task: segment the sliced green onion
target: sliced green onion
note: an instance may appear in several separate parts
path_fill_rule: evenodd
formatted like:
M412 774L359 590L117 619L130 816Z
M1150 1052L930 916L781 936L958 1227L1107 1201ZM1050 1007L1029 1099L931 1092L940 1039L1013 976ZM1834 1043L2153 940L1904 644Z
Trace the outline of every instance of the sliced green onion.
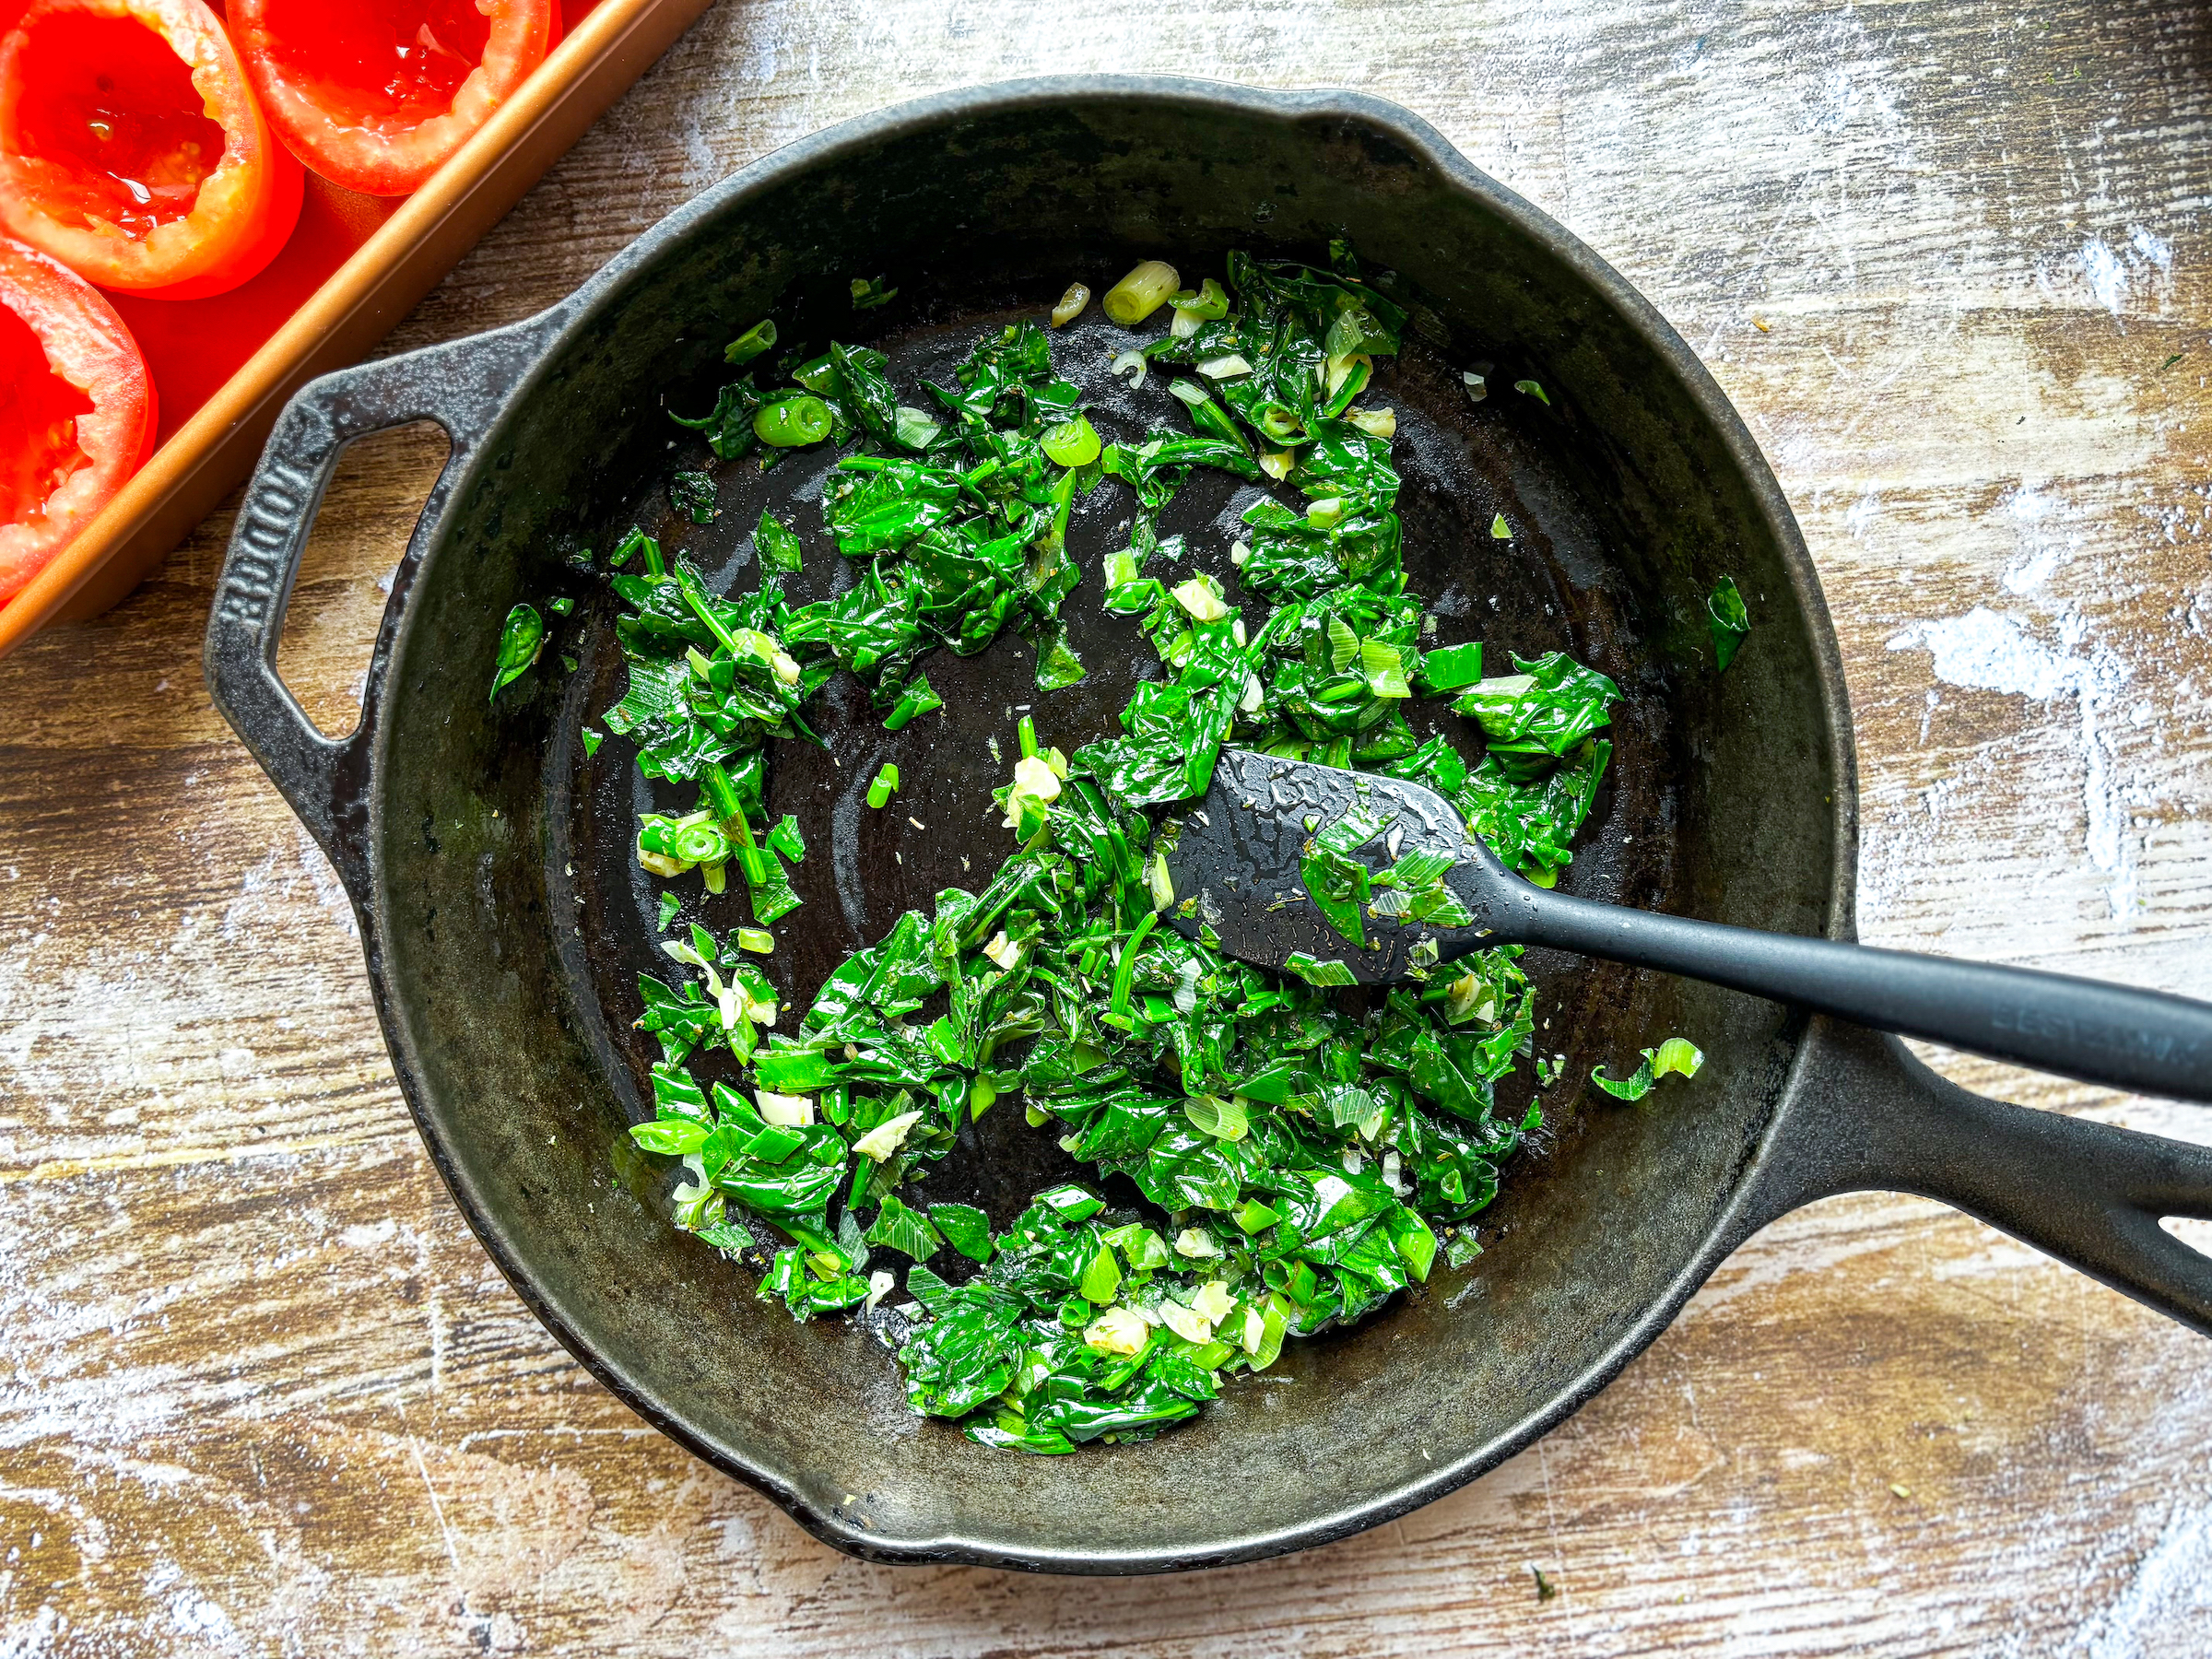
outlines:
M1540 383L1532 379L1514 382L1514 389L1526 394L1533 395L1548 406L1551 401Z
M887 806L892 794L900 786L899 770L895 764L885 763L868 787L865 803L871 809L880 809Z
M833 423L830 406L819 397L804 394L764 405L754 414L753 426L757 437L763 442L778 448L802 447L819 442L830 436Z
M1192 1309L1210 1324L1217 1324L1228 1316L1233 1304L1228 1284L1218 1278L1209 1280L1200 1288L1191 1302Z
M935 692L925 675L916 677L906 684L895 707L883 723L886 731L897 732L917 715L935 712L944 707L942 698Z
M1175 586L1171 592L1182 607L1195 620L1203 623L1220 620L1230 615L1230 609L1218 588L1202 572Z
M1145 1352L1151 1330L1140 1314L1126 1307L1116 1306L1105 1309L1084 1331L1084 1344L1096 1351L1127 1357L1135 1357Z
M1124 1016L1128 1013L1130 992L1138 954L1145 940L1157 924L1159 912L1155 911L1141 917L1124 946L1112 989L1110 1006L1113 1013Z
M1063 326L1079 315L1090 300L1090 291L1086 285L1077 282L1070 284L1052 311L1050 316L1051 325L1055 328Z
M903 1143L913 1125L924 1114L919 1111L912 1111L893 1117L865 1133L853 1143L853 1151L878 1162L890 1158Z
M1502 513L1495 515L1489 531L1494 539L1508 540L1512 538L1512 533Z
M1371 378L1372 365L1371 359L1361 355L1328 359L1324 366L1326 402L1324 413L1333 415L1339 413L1364 390Z
M1337 959L1321 961L1303 952L1293 952L1285 964L1286 971L1320 988L1348 986L1357 982L1356 978L1348 965Z
M1672 1074L1692 1078L1705 1060L1700 1051L1685 1038L1668 1038L1655 1048L1641 1051L1642 1064L1628 1079L1617 1081L1606 1076L1604 1066L1594 1069L1590 1078L1599 1088L1627 1101L1639 1101L1648 1095L1661 1078Z
M1241 1140L1248 1132L1248 1118L1243 1107L1235 1100L1209 1095L1198 1095L1186 1098L1183 1102L1184 1115L1195 1129L1212 1138L1230 1142Z
M1187 1259L1200 1260L1217 1257L1221 1253L1209 1232L1202 1228L1191 1227L1181 1230L1173 1242L1172 1248L1177 1254Z
M1024 713L1018 725L1018 737L1022 759L1036 757L1040 749L1032 716Z
M900 406L896 409L893 434L896 441L906 448L918 452L924 450L934 441L942 429L941 424L923 410L909 406Z
M1192 1309L1186 1308L1171 1296L1162 1299L1155 1310L1162 1324L1177 1336L1194 1345L1204 1346L1211 1341L1215 1325Z
M631 1127L630 1134L633 1140L645 1150L671 1156L682 1156L698 1151L707 1139L710 1130L704 1124L680 1119L665 1119Z
M1413 693L1404 670L1402 655L1396 646L1379 640L1365 640L1360 642L1361 669L1367 677L1373 696L1380 699L1409 699Z
M778 331L772 319L763 319L725 347L725 363L740 365L753 359L774 347L778 340Z
M719 762L710 762L701 777L702 788L717 818L726 822L734 822L746 826L741 833L749 845L750 835L735 784L725 768Z
M1102 446L1099 436L1086 417L1079 414L1073 418L1047 429L1039 441L1046 456L1059 465L1072 469L1088 465L1099 458Z
M700 823L685 826L676 831L672 839L672 850L675 856L697 864L725 862L733 851L729 838L713 823Z
M1025 841L1037 834L1050 816L1052 803L1058 799L1063 790L1062 777L1053 768L1049 760L1032 754L1019 759L1015 767L1015 780L1005 796L1006 827L1014 830Z
M765 955L772 953L775 942L772 935L764 929L753 927L739 927L735 932L735 936L740 948L755 954Z
M1269 1297L1262 1316L1262 1329L1255 1341L1248 1345L1251 1369L1255 1372L1266 1371L1279 1357L1288 1324L1287 1304L1278 1293Z
M1101 306L1111 321L1125 328L1134 326L1152 314L1181 287L1179 276L1173 267L1159 260L1147 260L1135 266L1105 294Z
M1229 298L1221 283L1213 277L1204 279L1196 291L1186 290L1172 297L1169 302L1180 312L1201 320L1217 320L1229 314Z

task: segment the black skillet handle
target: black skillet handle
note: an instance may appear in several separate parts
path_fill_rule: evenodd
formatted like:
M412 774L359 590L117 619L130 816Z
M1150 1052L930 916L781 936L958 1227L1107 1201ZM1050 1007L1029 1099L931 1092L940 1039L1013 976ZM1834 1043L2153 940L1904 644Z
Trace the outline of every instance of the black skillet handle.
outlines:
M2206 1335L2212 1335L2212 1260L2161 1227L2164 1218L2212 1219L2212 1148L1987 1099L1949 1083L1917 1060L1898 1039L1840 1022L1815 1018L1801 1048L1785 1108L1761 1151L1728 1231L1734 1243L1794 1207L1824 1196L1867 1189L1908 1192L1949 1204Z
M1527 887L1509 936L1692 977L1871 1026L2091 1083L2212 1104L2212 1004L2074 977L1730 926L1603 904Z
M537 318L512 328L364 364L317 379L300 390L279 416L241 506L218 586L204 650L205 673L214 701L313 835L357 901L367 893L365 853L369 830L366 777L389 656L419 561L485 434L544 322ZM436 421L451 440L451 453L420 513L394 583L364 689L359 724L346 739L329 739L309 719L276 672L276 656L289 598L315 517L344 448L358 438L422 419Z

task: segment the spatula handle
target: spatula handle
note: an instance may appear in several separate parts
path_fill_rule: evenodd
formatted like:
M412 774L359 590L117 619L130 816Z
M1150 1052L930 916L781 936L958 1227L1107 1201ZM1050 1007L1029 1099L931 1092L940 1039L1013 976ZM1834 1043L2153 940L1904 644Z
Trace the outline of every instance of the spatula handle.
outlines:
M2212 1104L2212 1005L2160 993L2114 986L2081 978L1753 930L1626 909L1531 888L1510 932L1520 940L1676 973L1826 1013L1874 1029L1924 1039L2081 1081Z

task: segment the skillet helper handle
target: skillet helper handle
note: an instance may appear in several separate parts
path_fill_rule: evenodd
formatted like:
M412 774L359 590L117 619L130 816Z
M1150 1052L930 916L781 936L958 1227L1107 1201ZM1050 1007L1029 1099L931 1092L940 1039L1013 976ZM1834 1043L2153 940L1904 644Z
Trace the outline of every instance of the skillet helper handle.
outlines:
M1979 1096L1936 1075L1892 1036L1816 1018L1800 1053L1796 1101L1778 1124L1769 1153L1730 1226L1734 1243L1802 1204L1842 1193L1873 1190L1908 1192L1954 1206L2206 1335L2212 1335L2212 1259L2161 1226L2163 1218L2212 1219L2212 1148Z
M1688 976L1895 1033L1924 1039L2081 1081L2203 1103L2212 1103L2212 1005L2161 993L2116 986L2068 976L1735 927L1598 903L1531 888L1525 918L1516 918L1512 935L1520 940Z
M205 645L204 668L213 700L321 845L357 902L367 894L368 811L366 777L391 647L419 562L503 395L510 354L486 347L498 335L467 339L371 362L319 378L295 394L276 423L241 506L218 585ZM328 738L311 721L277 673L276 658L288 602L320 505L345 448L358 438L425 419L438 423L452 441L449 457L426 501L397 571L364 688L359 724L345 739Z

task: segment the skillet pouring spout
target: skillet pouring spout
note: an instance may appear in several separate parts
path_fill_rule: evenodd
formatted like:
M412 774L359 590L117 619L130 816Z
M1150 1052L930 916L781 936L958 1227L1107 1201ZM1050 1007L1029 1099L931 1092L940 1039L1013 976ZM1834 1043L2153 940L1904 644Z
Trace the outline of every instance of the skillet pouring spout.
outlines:
M1209 927L1227 954L1327 982L1388 983L1499 943L1547 946L1698 979L1838 1017L1876 1030L1928 1040L2088 1082L2212 1104L2212 1005L2066 976L1649 913L1544 889L1508 870L1443 797L1420 784L1235 748L1223 752L1204 803L1182 826L1169 867L1176 897L1173 924L1192 937Z

